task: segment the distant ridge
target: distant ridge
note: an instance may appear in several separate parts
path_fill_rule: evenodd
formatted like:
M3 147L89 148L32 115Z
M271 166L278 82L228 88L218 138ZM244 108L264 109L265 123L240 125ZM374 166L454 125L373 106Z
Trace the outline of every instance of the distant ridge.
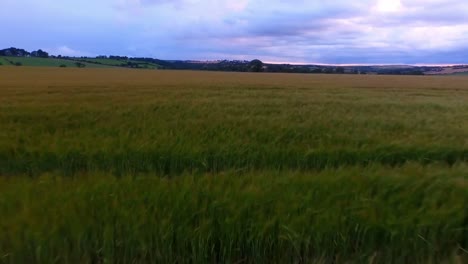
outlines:
M263 62L259 60L254 60L250 61L244 60L162 60L154 58L140 57L132 57L112 55L104 55L93 57L74 57L58 55L50 55L41 49L31 52L18 48L13 47L0 50L0 65L51 67L78 67L101 68L116 67L142 69L162 69L185 70L225 71L238 72L267 72L290 73L329 74L378 74L401 75L468 75L468 65L390 65L380 64L376 65L344 64L309 64L281 63Z

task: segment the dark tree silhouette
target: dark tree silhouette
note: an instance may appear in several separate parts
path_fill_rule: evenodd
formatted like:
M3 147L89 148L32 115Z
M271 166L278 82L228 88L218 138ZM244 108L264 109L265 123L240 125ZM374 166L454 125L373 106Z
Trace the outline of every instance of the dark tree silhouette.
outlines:
M33 57L48 58L49 56L50 55L46 52L40 49L39 50L31 52L31 56Z
M263 69L263 62L257 59L253 60L248 64L249 71L252 72L261 72Z

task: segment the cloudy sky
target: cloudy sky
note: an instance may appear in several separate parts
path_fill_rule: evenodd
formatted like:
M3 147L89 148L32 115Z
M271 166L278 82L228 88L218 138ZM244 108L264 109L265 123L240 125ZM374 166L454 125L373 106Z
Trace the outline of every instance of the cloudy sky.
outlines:
M256 58L269 62L352 64L447 64L468 63L468 1L463 0L291 0L0 0L0 16L1 28L0 49L13 46L31 50L41 48L51 53L74 56L113 55L142 56L164 59L189 59L202 60L225 59L243 59L250 60Z

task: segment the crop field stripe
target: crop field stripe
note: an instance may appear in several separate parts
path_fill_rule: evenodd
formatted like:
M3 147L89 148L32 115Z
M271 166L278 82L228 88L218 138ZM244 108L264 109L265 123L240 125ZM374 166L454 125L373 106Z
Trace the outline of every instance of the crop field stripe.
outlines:
M349 151L343 150L332 152L316 152L304 154L296 153L286 155L280 152L271 152L266 155L233 152L224 154L213 153L178 153L169 151L160 151L156 150L146 152L131 150L119 153L98 152L93 154L85 154L75 151L56 153L41 152L19 153L12 150L0 153L0 175L11 175L28 173L32 175L38 175L48 172L61 172L68 175L78 173L112 171L118 174L127 173L143 173L154 172L160 174L177 174L185 171L216 172L235 169L256 170L262 169L293 170L318 170L353 165L369 165L378 164L392 166L400 166L409 162L417 162L422 164L441 163L452 165L458 162L468 162L468 150L436 149L398 149L386 148L373 151Z

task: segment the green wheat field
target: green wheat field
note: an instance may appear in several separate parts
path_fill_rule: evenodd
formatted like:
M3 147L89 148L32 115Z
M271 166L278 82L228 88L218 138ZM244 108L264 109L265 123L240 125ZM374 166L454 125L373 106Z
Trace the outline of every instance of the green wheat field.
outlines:
M0 263L468 263L468 77L267 74L146 70L0 67Z

